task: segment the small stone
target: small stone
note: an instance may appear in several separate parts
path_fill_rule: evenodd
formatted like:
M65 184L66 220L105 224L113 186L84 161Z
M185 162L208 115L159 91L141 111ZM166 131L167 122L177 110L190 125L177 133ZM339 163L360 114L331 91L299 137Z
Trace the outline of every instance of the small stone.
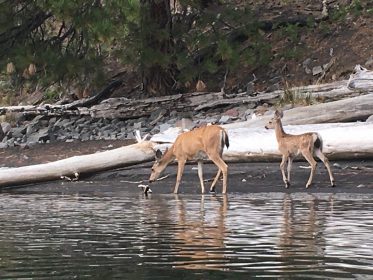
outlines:
M356 187L358 188L362 188L367 186L363 184L360 184Z
M8 148L8 144L6 143L4 143L0 142L0 149L3 149Z
M142 122L138 122L134 123L134 129L140 129L142 126Z
M239 113L239 111L235 108L231 108L233 109L230 109L226 111L225 111L224 115L226 115L234 118L238 117Z
M373 57L371 57L365 62L365 66L372 66L373 64Z
M340 169L342 169L342 166L340 164L336 163L335 164L334 162L333 167Z
M316 66L312 68L312 72L313 76L315 76L320 74L324 71L323 70L322 66Z
M231 119L230 116L224 115L219 119L219 123L224 124L226 123Z
M11 129L11 127L10 123L6 122L2 122L1 124L3 132L5 133L3 134L7 134Z

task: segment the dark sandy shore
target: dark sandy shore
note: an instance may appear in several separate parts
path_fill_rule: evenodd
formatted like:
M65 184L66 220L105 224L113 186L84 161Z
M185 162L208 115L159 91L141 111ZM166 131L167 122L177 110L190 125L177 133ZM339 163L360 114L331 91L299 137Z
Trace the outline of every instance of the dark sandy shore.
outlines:
M228 193L284 192L288 193L297 192L320 193L346 193L373 194L373 160L367 160L341 161L331 162L337 186L333 188L329 186L329 179L325 167L319 162L312 186L307 190L305 186L310 170L307 163L302 161L293 163L292 176L292 186L288 189L284 188L278 162L246 163L229 163L229 174ZM78 181L72 182L64 180L7 188L3 188L2 191L9 192L45 192L71 194L76 193L85 193L106 194L116 192L141 192L140 184L146 184L150 174L151 162L134 166L98 173L88 177L81 177ZM86 154L114 148L128 144L128 142L120 141L109 142L105 141L60 143L38 145L29 149L12 148L0 151L0 166L8 166L13 167L47 162L64 158L75 155ZM185 169L179 193L200 194L200 187L197 173L196 164L188 164ZM170 165L165 171L163 175L169 175L164 179L151 184L152 195L172 193L176 178L176 165ZM204 164L204 171L207 190L217 170L213 164ZM217 186L217 193L221 193L221 181Z

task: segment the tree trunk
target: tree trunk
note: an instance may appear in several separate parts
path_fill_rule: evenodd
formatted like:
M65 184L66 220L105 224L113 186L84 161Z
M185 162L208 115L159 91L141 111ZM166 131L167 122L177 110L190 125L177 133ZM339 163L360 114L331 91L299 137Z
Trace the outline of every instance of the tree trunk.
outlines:
M145 91L155 96L166 95L171 93L174 82L173 74L174 68L169 60L171 53L172 44L171 39L171 33L172 23L170 1L168 0L141 0L142 10L142 15L141 20L143 40L142 45L142 61L143 85Z

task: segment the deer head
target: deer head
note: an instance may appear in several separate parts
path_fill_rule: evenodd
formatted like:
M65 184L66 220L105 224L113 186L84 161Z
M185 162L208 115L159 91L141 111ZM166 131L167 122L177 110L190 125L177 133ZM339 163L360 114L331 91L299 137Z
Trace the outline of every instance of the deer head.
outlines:
M275 127L275 125L276 121L280 120L283 116L283 112L280 110L276 110L274 114L273 118L271 118L265 127L267 129L274 129Z
M162 160L163 156L162 152L158 149L155 154L155 158L156 160L151 169L151 174L149 180L149 182L152 182L159 178L159 177L166 167L167 167L168 163L169 162L165 161ZM168 150L166 150L165 155L167 151Z

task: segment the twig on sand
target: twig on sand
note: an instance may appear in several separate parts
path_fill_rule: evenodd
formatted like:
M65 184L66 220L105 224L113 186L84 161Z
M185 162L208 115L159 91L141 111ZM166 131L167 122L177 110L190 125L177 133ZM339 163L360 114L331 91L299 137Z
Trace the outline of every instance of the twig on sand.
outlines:
M135 184L139 184L143 183L143 180L139 181L132 181L122 180L119 182L124 183Z
M67 176L63 176L65 175L60 176L61 179L64 179L68 181L75 181L79 180L79 174L80 173L76 172L74 174L75 177L74 178Z

